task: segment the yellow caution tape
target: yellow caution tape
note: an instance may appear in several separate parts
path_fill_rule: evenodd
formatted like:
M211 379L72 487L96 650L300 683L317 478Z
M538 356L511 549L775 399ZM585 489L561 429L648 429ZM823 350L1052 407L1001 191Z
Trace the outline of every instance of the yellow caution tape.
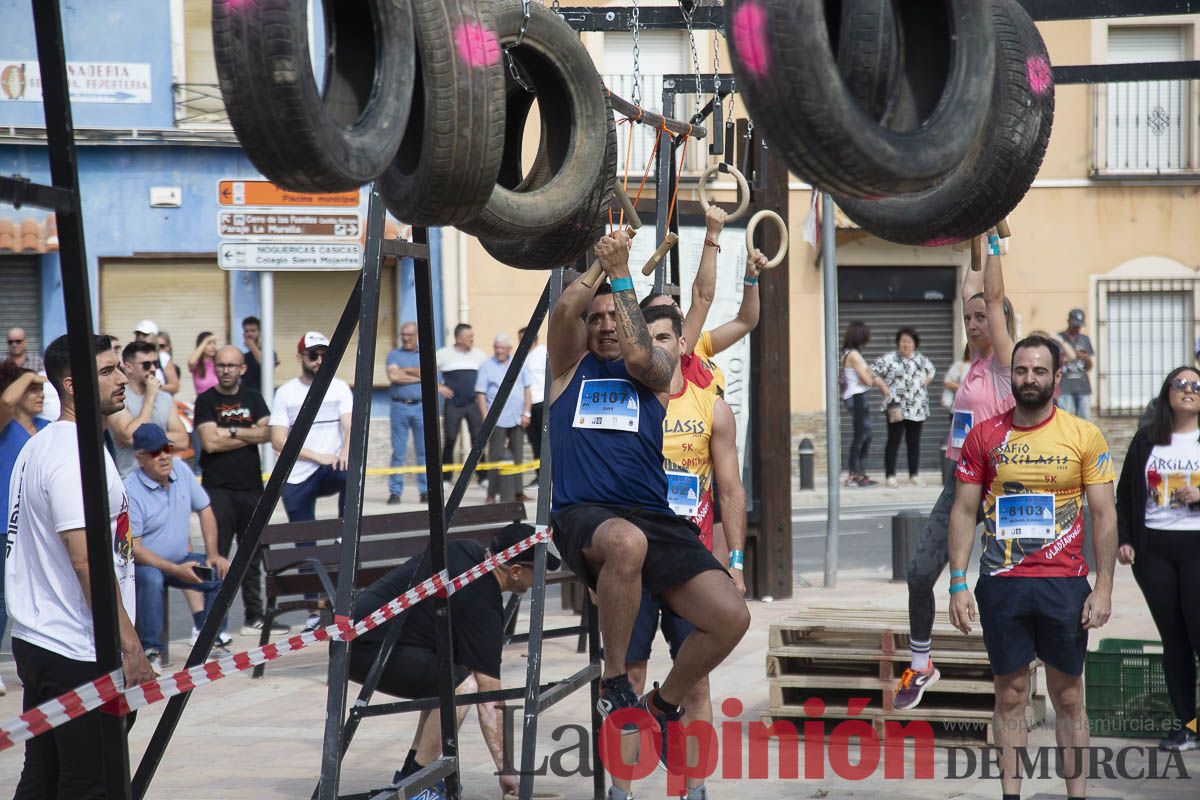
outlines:
M511 460L479 463L476 467L477 472L497 470L500 475L515 475L538 470L540 466L540 459L535 459L528 462L517 464ZM369 468L365 471L367 476L386 476L402 474L423 474L427 471L425 466L408 466L404 467L385 467ZM443 472L460 471L466 465L462 464L449 464L442 467ZM266 480L270 477L270 473L264 473L262 479Z

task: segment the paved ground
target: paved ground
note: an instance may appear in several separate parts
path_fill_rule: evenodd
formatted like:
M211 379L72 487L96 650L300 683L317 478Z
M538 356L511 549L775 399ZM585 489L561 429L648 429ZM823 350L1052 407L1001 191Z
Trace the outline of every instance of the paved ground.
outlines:
M270 667L263 681L238 675L198 691L185 714L149 794L155 798L307 798L319 768L326 689L324 648L293 655ZM813 493L795 496L796 590L791 599L751 603L753 628L732 656L712 677L716 701L736 696L745 707L740 717L717 722L757 722L769 704L764 665L770 623L815 606L841 605L886 609L905 608L906 587L890 580L890 515L901 508L929 506L938 493L936 489L863 490L843 497L842 567L836 589L821 589L824 522L818 511L825 499ZM886 780L881 769L862 782L837 778L827 765L827 778L780 782L777 777L778 756L772 749L769 780L710 779L713 798L877 798L883 791L896 800L940 798L999 798L998 782L976 778L946 779L947 750L938 747L932 780L903 780ZM403 759L412 734L413 719L391 717L366 721L345 762L342 791L360 791L384 784ZM539 729L539 752L549 755L568 748L572 753L558 759L574 770L579 725L587 722L587 693L581 691L544 714ZM472 713L462 736L465 798L499 798L492 766ZM1114 618L1103 635L1154 639L1153 627L1131 576L1123 569L1118 573ZM1169 800L1198 797L1195 782L1176 778L1165 780L1104 780L1088 796ZM543 677L546 681L567 676L583 665L572 640L554 640L544 647ZM590 797L590 778L546 776L537 788L574 800ZM0 721L20 712L19 692L5 642L0 670L11 691L0 700ZM129 742L135 763L141 755L162 709L154 706L141 712ZM505 654L504 685L522 685L526 666L524 648L513 646ZM0 787L13 787L21 765L19 750L0 753ZM1061 797L1062 783L1055 780L1028 781L1024 797ZM657 773L639 785L638 797L664 797L665 779ZM552 594L547 625L569 620ZM1097 739L1095 745L1146 747L1146 740ZM1188 774L1200 773L1200 751L1182 757ZM182 637L189 629L178 602L172 628ZM1031 744L1051 745L1052 728L1034 731ZM661 677L667 667L663 653L656 653L651 672ZM1146 763L1145 752L1129 752L1132 768ZM239 650L254 646L249 637L236 637ZM386 509L380 500L370 501L369 514ZM234 633L241 620L240 609L232 611ZM473 489L467 503L482 502ZM181 637L175 644L181 654L187 649ZM945 597L945 576L936 596Z

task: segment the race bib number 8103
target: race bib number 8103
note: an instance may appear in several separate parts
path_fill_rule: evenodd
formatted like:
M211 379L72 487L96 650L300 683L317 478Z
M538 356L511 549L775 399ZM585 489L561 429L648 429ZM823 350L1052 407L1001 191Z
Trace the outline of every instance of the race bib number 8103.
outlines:
M640 399L633 384L625 379L592 379L583 381L578 399L573 427L580 428L633 432L638 431L640 416Z
M997 518L996 522L997 538L1002 540L1026 538L1036 538L1050 540L1055 538L1055 509L1054 496L1050 494L1018 494L998 497L996 509Z

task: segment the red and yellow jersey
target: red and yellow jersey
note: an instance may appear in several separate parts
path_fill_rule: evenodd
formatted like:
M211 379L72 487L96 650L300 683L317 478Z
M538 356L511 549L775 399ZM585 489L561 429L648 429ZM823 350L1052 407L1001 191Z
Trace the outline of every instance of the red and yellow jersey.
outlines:
M717 397L725 397L726 380L722 370L713 360L714 355L710 331L704 331L697 343L692 354L681 356L681 370L686 380L703 390L709 391Z
M1048 577L1085 576L1088 571L1082 552L1083 535L1082 500L1085 486L1114 482L1114 471L1107 443L1097 426L1056 408L1045 422L1031 429L1014 425L1012 410L974 426L966 438L956 476L960 482L987 487L983 501L984 529L980 571L985 575Z
M712 550L714 518L712 490L712 462L710 446L717 395L696 385L685 377L682 392L671 396L666 412L663 441L664 468L668 481L668 503L676 514L689 517L700 528L702 540L708 549Z

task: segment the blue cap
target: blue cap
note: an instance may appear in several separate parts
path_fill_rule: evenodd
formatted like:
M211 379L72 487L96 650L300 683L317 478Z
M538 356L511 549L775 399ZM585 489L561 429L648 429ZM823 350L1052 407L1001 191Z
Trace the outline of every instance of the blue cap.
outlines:
M136 430L133 436L133 446L136 452L154 452L163 448L171 443L164 431L157 423L145 423Z

